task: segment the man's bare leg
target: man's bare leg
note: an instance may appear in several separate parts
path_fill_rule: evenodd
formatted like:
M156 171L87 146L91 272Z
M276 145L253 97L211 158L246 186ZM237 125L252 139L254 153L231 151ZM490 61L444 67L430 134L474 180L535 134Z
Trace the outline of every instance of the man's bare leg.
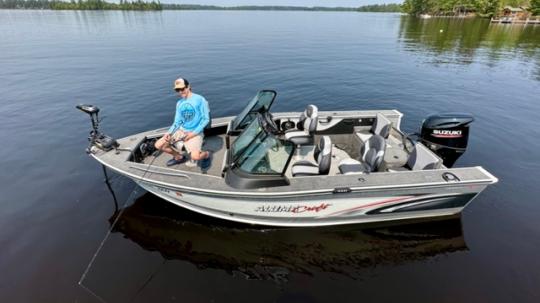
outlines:
M169 154L173 155L173 157L177 160L178 160L182 159L182 155L178 152L170 147L170 145L165 138L160 138L155 144L156 149L160 150Z
M201 160L205 159L209 157L209 152L207 151L193 151L195 152L191 152L191 156L192 160L198 161L196 160Z

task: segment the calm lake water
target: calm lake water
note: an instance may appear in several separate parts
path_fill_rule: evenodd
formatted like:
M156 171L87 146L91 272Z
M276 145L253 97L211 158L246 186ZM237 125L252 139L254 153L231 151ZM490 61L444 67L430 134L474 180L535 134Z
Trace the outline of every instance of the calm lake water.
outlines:
M491 25L486 20L416 19L394 14L376 14L317 12L90 12L0 11L0 138L3 142L0 160L0 302L314 302L540 302L540 212L538 180L540 176L540 26ZM171 82L180 74L191 80L195 91L207 97L214 117L236 114L259 89L270 88L279 91L274 111L300 111L313 102L322 110L397 109L405 114L402 127L407 132L417 131L424 117L435 112L457 111L474 113L469 149L456 165L481 165L501 179L498 184L489 188L465 210L461 220L407 227L382 227L352 226L318 229L260 229L210 220L170 205L136 188L130 180L110 174L119 211L105 183L101 167L84 153L89 125L88 117L73 107L81 102L99 105L105 117L101 128L115 138L166 125L172 122L175 99Z

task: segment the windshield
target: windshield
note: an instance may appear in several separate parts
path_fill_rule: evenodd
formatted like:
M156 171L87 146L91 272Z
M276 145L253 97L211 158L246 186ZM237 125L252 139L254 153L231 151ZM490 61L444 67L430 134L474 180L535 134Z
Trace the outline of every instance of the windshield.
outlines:
M283 174L294 147L292 143L288 141L281 140L264 131L258 119L254 119L250 125L246 129L235 141L232 146L233 160L239 168L245 172L252 174Z
M250 124L256 116L257 112L264 111L268 111L271 106L276 95L276 91L266 90L258 92L258 93L247 105L239 115L233 120L232 125L232 130L239 130Z

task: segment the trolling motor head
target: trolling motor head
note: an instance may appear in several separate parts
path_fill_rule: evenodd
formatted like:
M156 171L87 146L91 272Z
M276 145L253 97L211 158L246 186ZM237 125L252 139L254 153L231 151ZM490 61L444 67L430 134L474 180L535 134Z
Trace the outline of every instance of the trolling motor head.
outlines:
M90 115L96 114L96 116L99 112L100 111L98 107L93 105L84 104L80 104L76 106L76 108Z
M86 151L89 154L95 151L92 147L96 147L102 150L107 151L115 149L119 146L118 142L113 138L101 133L99 130L99 123L100 121L98 117L99 109L97 106L85 104L78 104L76 108L90 115L92 126L88 139L90 141Z

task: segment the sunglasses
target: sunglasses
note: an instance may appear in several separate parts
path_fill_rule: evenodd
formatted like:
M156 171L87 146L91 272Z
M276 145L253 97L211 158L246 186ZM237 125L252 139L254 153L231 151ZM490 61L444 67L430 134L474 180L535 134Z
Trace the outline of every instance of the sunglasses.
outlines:
M187 90L187 86L182 88L177 88L174 90L178 93L179 92L183 92L186 88Z

